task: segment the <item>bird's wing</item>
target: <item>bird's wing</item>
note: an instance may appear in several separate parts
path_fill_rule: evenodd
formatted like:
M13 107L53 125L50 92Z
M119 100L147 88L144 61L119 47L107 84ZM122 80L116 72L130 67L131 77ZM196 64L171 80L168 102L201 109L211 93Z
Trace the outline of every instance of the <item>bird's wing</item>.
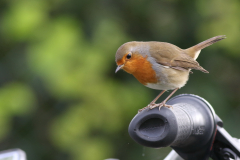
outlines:
M165 43L164 47L161 47L162 43L160 43L159 47L155 46L150 52L151 56L156 60L156 62L162 65L167 66L171 68L179 70L183 70L187 71L190 69L194 69L199 70L205 73L209 73L209 72L199 65L200 64L191 57L185 53L183 52L185 51L176 46L168 43Z
M189 69L194 69L199 70L205 73L209 73L209 72L199 65L199 63L189 56L187 54L183 53L182 52L181 56L178 57L172 60L171 66L174 67L178 67L183 68L188 70Z

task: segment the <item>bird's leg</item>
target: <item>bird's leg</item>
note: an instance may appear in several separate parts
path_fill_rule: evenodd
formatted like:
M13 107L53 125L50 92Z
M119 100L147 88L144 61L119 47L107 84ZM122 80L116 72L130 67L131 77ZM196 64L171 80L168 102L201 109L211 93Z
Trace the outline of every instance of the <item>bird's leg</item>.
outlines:
M166 90L163 90L150 104L143 108L138 110L138 112L140 112L147 108L150 108L150 110L153 106L153 108L158 107L155 105L159 105L155 103Z
M172 107L171 105L167 105L166 103L168 100L179 88L175 88L177 89L174 89L170 95L162 102L158 104L156 104L150 107L150 109L152 109L156 107L159 107L159 111L160 110L162 106L169 108L173 108Z
M151 103L147 106L151 105L154 105L155 103L166 90L163 90Z

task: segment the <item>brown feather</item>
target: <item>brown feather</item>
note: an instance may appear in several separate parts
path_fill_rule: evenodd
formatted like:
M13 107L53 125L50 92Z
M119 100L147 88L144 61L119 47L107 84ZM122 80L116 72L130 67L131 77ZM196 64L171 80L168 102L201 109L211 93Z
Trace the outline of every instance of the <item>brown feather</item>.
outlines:
M214 43L215 43L226 38L226 36L224 35L218 35L220 36L216 36L202 42L198 44L187 49L186 48L184 52L190 56L190 57L194 58L196 53L197 52L205 48L206 47L207 47L213 44Z
M185 53L183 52L185 51L176 46L172 44L163 42L153 42L156 44L152 45L151 44L152 48L150 48L150 53L153 58L155 58L156 62L162 65L167 66L174 69L180 70L187 71L190 69L194 69L199 70L205 73L209 73L204 68L200 66L198 62L196 61L191 57Z

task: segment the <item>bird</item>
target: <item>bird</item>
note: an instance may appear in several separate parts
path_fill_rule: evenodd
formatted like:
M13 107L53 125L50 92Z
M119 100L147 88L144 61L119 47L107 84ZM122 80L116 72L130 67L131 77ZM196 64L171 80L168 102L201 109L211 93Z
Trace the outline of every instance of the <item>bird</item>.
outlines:
M179 89L183 87L187 82L192 69L201 71L205 73L210 73L198 64L196 60L198 57L202 49L211 45L216 42L217 42L226 38L226 35L219 35L206 40L198 44L186 49L182 49L177 46L170 43L165 42L151 41L133 41L127 42L122 45L118 48L115 56L115 60L117 65L115 72L116 73L121 69L134 76L140 83L149 88L157 90L162 90L158 96L148 105L137 112L140 112L146 108L151 109L158 107L160 108L163 107L172 108L172 106L166 104L167 100ZM169 90L173 90L166 99L161 102L157 104L155 103L164 92Z

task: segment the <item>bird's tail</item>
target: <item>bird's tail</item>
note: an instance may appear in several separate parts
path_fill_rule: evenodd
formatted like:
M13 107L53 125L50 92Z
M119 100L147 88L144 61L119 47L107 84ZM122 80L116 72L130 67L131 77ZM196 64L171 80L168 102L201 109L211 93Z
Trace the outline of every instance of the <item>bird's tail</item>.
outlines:
M224 35L218 35L220 36L216 36L204 41L200 43L185 50L186 53L190 56L196 60L199 54L202 49L211 45L214 43L215 43L221 40L226 38L226 36Z

